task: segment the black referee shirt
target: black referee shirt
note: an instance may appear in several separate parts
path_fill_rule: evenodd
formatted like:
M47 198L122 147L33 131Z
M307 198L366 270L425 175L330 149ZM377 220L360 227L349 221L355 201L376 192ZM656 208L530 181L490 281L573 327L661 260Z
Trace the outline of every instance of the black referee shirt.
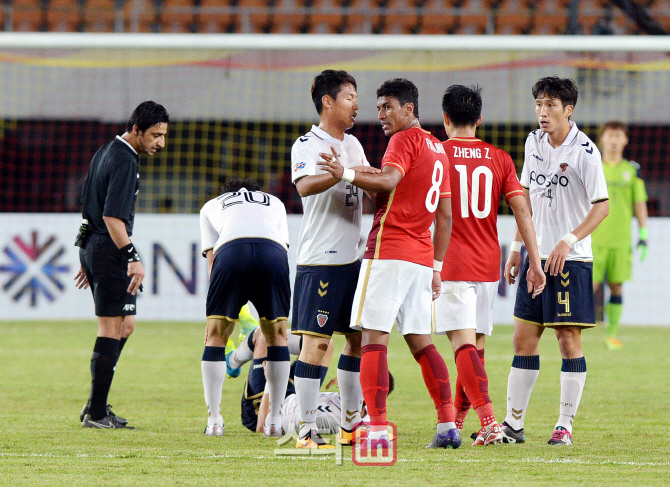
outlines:
M125 222L127 232L131 237L133 228L136 202L139 189L138 155L124 142L117 138L102 146L93 157L84 184L82 196L83 207L82 216L89 221L89 231L102 234L109 234L102 216L119 218Z

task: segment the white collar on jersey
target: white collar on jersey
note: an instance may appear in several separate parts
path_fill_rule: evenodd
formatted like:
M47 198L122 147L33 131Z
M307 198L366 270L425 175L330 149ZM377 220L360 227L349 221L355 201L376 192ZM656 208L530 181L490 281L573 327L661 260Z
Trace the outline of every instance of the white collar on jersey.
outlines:
M319 127L315 125L312 125L312 127L310 131L312 132L318 137L323 140L334 140L340 142L344 142L333 137L325 131Z
M116 138L117 139L121 141L125 144L136 154L138 154L136 150L124 139L120 136L117 135Z
M569 123L571 127L571 129L567 136L562 145L570 145L570 143L574 140L577 135L579 131L578 127L574 121L569 121Z

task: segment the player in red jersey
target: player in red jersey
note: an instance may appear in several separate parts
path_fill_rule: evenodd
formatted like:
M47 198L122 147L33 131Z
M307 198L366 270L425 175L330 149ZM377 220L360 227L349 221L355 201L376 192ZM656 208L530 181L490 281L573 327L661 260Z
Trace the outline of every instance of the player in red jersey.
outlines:
M481 428L473 445L489 445L503 442L502 430L496 421L488 391L488 380L484 366L484 338L492 332L493 306L500 278L501 253L497 234L497 215L501 193L511 207L526 244L531 264L528 274L528 291L539 295L545 284L534 228L522 188L516 174L516 168L509 154L475 137L477 127L481 122L482 101L479 88L452 85L445 91L442 102L444 125L449 139L443 145L450 160L450 180L452 184L452 206L453 228L441 275L442 283L441 295L436 302L436 334L447 334L452 344L458 375L455 394L456 424L459 430L471 405L480 418Z
M323 162L319 165L336 178L351 182L363 190L377 192L375 218L368 240L352 309L351 328L362 329L361 387L371 420L369 438L374 449L374 442L388 442L386 414L386 401L388 393L388 373L387 346L394 323L405 339L414 357L421 367L425 383L434 402L438 418L437 433L428 447L456 448L461 445L460 433L456 427L448 372L444 360L432 342L432 302L440 293L440 273L451 230L451 211L449 177L449 160L439 140L420 127L418 116L418 91L415 85L406 79L395 79L386 82L377 90L379 117L384 133L391 138L382 161L382 172L378 174L353 173L340 165L335 152L321 155ZM435 229L432 243L430 228L434 221Z

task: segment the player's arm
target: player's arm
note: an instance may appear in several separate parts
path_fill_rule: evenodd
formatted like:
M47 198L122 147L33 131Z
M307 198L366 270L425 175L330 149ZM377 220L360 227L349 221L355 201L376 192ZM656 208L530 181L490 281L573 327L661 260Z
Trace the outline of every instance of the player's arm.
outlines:
M259 406L257 421L256 432L262 434L265 420L269 412L269 393L264 393ZM265 361L264 364L265 367Z
M528 292L533 294L534 297L541 293L545 286L546 282L546 276L542 270L541 263L534 226L532 222L531 214L527 202L524 190L524 196L519 195L511 197L507 202L513 211L515 219L515 242L518 238L522 238L526 246L529 260L529 270L527 276ZM508 270L506 264L505 273L509 283L511 278L514 283L514 278L508 275Z
M565 261L573 244L581 240L592 233L597 227L609 214L609 200L602 200L593 204L591 209L582 223L575 229L560 240L550 254L545 264L544 270L550 272L551 276L555 276L562 272ZM571 243L568 242L571 238Z
M211 278L212 267L213 269L214 254L212 249L208 249L205 254L208 264L208 274Z
M335 179L329 174L319 174L321 175L303 176L295 182L296 189L301 197L309 196L321 193L329 189L340 181Z
M513 243L504 270L504 275L509 285L514 284L518 275L521 264L521 257L520 253L521 247L521 243L523 240L516 218L516 210L515 213L515 226ZM532 207L528 188L523 188L524 198L529 214L532 220Z
M435 227L433 236L434 258L434 262L432 288L434 301L439 297L441 290L441 265L444 259L450 240L452 228L452 217L451 198L440 198L435 216Z
M103 219L110 235L115 244L119 249L123 249L131 244L124 221L118 218L109 216L103 216ZM129 286L127 292L135 295L142 283L145 273L140 260L128 263L128 275L132 278Z
M381 170L367 166L360 166L354 169L345 169L341 164L338 158L335 150L332 148L331 154L321 153L322 159L317 163L321 169L329 173L329 176L337 182L344 180L353 184L366 191L386 193L393 191L403 177L401 171L394 167L390 166L386 166ZM347 171L353 171L353 173L347 173ZM355 169L366 169L364 171Z
M331 151L340 166L339 177L333 175L328 173L324 174L304 176L295 181L296 188L301 197L308 196L321 193L329 189L341 181L345 168L339 162L337 158L337 153L333 146L331 146ZM379 169L369 166L361 165L348 170L356 173L380 173ZM317 163L320 167L324 161L320 159ZM323 157L322 152L319 156Z
M634 214L638 221L639 231L639 240L636 247L640 252L640 261L644 261L647 254L647 244L648 232L647 225L648 213L646 201L638 201L634 203Z

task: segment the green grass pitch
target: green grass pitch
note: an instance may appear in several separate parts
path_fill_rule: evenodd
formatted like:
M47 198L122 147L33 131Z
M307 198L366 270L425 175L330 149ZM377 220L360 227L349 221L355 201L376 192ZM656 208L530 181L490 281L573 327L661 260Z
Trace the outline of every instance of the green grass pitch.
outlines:
M389 351L390 369L396 378L396 391L389 397L389 420L398 424L398 461L393 467L363 467L352 464L350 450L345 448L343 465L337 465L333 457L276 457L276 440L251 433L240 425L240 400L246 368L240 378L225 380L222 407L227 430L223 438L203 437L207 411L203 397L200 368L205 323L160 323L140 321L119 362L110 398L116 412L129 419L138 429L110 431L82 429L78 415L89 391L89 362L96 330L95 321L79 322L0 322L0 484L5 485L348 485L526 485L670 485L670 379L670 328L622 327L621 336L626 348L619 352L606 351L602 327L583 333L589 375L574 429L575 447L550 447L546 444L558 415L560 358L554 333L548 329L541 343L541 372L530 402L526 425L527 444L472 448L467 441L459 450L424 450L434 433L435 414L419 370L400 336L393 334ZM498 420L504 419L507 379L512 357L512 327L499 326L487 343L486 366L490 380L490 393ZM436 344L446 359L454 386L455 367L447 338L436 337ZM470 433L479 428L472 410L463 431ZM332 365L327 380L336 374Z

